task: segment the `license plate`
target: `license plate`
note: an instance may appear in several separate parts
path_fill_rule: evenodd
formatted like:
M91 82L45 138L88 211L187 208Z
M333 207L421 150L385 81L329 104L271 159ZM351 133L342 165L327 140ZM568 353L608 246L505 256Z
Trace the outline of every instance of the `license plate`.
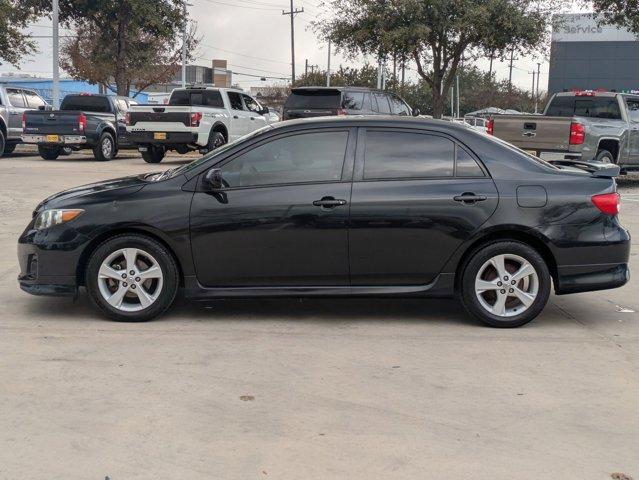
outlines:
M166 133L164 132L155 132L154 135L154 139L157 140L166 140Z
M59 142L59 136L57 135L46 135L46 141L49 142Z

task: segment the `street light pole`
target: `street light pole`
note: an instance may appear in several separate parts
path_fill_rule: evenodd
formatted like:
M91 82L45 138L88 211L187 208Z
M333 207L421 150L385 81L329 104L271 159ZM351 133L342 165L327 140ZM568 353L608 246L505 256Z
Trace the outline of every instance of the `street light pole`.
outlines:
M295 9L294 6L293 0L290 0L290 12L281 11L283 15L290 15L291 29L291 83L292 85L295 81L295 51L294 28L294 18L295 14L304 12L304 8L299 9Z
M331 58L331 42L329 39L328 44L328 55L327 62L326 83L326 87L330 87L331 64L330 62Z
M182 88L186 88L186 69L187 47L187 29L188 25L187 16L187 4L186 0L183 0L183 19L184 21L182 35L182 52L181 50L182 69L181 84Z
M52 35L53 59L52 57L53 64L52 81L53 79L52 92L52 103L54 109L58 109L60 102L59 64L59 0L53 0L52 11Z
M535 96L535 113L539 112L538 111L539 92L540 76L540 65L541 65L538 61L537 66L537 80Z

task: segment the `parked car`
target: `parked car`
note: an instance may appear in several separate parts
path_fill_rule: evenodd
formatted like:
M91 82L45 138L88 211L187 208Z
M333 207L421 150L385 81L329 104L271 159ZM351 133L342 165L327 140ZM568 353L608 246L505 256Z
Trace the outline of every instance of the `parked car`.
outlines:
M269 109L260 105L253 97L236 89L208 87L190 87L174 89L167 106L147 105L140 105L133 108L128 117L127 130L132 141L136 143L145 161L149 163L159 163L164 157L167 150L174 150L181 154L196 150L204 154L270 123Z
M299 87L293 89L284 104L282 119L284 120L322 116L343 115L388 115L419 116L419 109L411 109L398 95L390 92L374 90L362 87Z
M40 156L47 160L56 160L66 146L74 150L92 149L95 158L100 161L107 161L115 158L119 149L135 148L127 138L125 120L126 113L135 102L127 97L97 94L68 94L63 99L59 110L43 111L26 111L22 118L22 142L37 145Z
M558 93L552 96L542 115L496 115L488 125L488 133L507 141L520 148L548 160L559 160L568 159L599 163L617 162L623 172L639 169L639 96L635 95L610 92L579 91Z
M29 89L0 84L0 157L13 153L17 145L22 143L21 135L22 133L22 116L25 111L31 109L37 110L47 108L48 104L43 98L34 91Z
M486 135L487 131L487 127L488 119L481 117L469 116L463 118L464 122L474 129Z
M115 320L144 321L162 314L172 303L180 286L191 299L269 296L458 296L471 315L494 327L522 326L543 311L553 285L557 294L616 288L628 282L630 237L618 220L619 197L613 177L620 172L618 166L557 167L522 152L508 144L454 123L407 118L342 117L286 122L260 130L184 166L160 172L97 183L53 195L39 204L18 242L21 289L37 295L77 295L78 286L84 286L96 307Z

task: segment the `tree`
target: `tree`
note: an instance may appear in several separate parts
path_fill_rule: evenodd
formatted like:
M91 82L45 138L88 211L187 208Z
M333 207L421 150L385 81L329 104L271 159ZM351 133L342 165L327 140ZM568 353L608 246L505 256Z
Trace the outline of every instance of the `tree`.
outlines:
M60 0L60 19L64 25L76 31L76 36L63 42L61 50L61 66L74 77L109 88L113 84L118 95L128 95L132 88L141 90L152 84L169 80L179 68L182 39L182 29L188 19L183 12L183 0ZM188 38L187 59L192 59L194 46L198 43L193 27ZM49 8L50 0L24 0L35 4L43 12Z
M451 86L462 58L472 59L487 51L497 55L513 48L518 53L527 54L539 48L546 41L555 0L540 2L524 0L328 0L335 14L329 21L314 23L317 31L326 39L330 39L336 47L352 57L360 54L377 56L384 59L391 55L409 57L415 62L418 74L432 91L433 116L440 117L443 111L445 95Z
M9 0L0 0L0 66L4 61L17 67L24 56L35 52L36 46L34 42L27 33L26 35L21 31L35 18L35 14L28 8L15 1Z
M331 86L345 86L376 87L377 73L376 68L366 63L362 68L344 67L340 65L337 70L331 71ZM293 86L297 87L302 86L322 86L326 84L326 71L316 71L303 74L297 78Z
M595 13L599 15L603 18L604 23L624 27L628 29L635 34L639 36L639 2L636 0L593 0L592 5Z

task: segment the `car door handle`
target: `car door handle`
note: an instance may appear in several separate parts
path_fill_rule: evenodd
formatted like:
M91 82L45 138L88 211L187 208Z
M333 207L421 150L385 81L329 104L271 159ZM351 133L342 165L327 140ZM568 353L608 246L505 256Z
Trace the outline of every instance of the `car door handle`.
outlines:
M255 120L255 117L250 117L250 120Z
M325 208L332 208L347 204L346 200L340 199L336 199L333 197L323 197L322 199L313 201L313 206L319 206Z
M19 115L22 113L19 111L10 110L12 111L8 112L12 115Z
M233 116L234 119L238 119L239 117L236 115Z
M464 192L463 194L453 197L455 201L464 203L465 204L473 204L480 201L484 201L488 198L484 195L477 195L471 192Z

